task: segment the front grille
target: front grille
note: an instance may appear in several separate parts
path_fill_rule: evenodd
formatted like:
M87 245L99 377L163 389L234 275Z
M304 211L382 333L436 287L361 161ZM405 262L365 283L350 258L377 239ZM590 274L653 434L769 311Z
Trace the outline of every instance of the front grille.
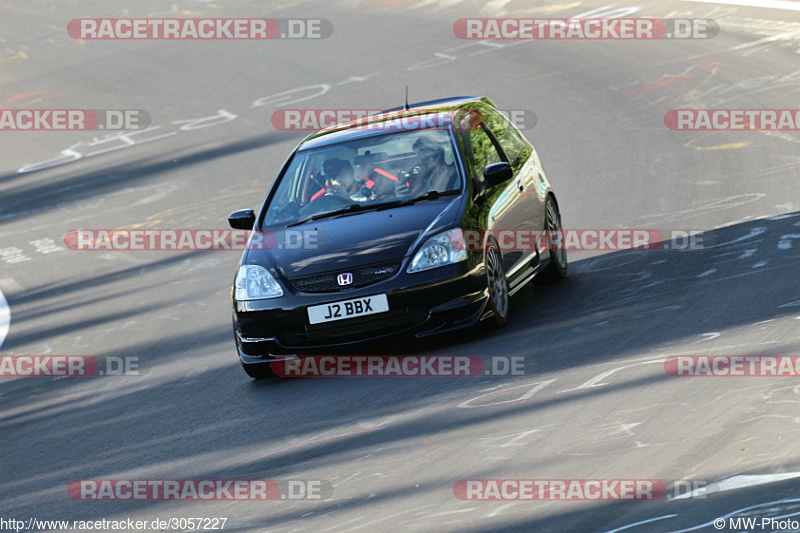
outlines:
M370 285L391 277L399 270L400 260L395 262L385 263L328 273L308 277L289 279L290 282L298 292L341 292ZM348 272L353 274L353 282L345 286L340 286L337 281L337 275Z

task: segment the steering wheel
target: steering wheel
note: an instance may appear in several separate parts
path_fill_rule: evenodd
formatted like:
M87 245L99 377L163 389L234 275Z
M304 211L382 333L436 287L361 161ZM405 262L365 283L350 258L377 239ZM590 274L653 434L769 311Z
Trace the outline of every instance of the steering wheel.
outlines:
M315 214L330 211L337 210L350 204L350 200L335 194L327 194L320 197L299 209L297 214L301 217L304 217Z

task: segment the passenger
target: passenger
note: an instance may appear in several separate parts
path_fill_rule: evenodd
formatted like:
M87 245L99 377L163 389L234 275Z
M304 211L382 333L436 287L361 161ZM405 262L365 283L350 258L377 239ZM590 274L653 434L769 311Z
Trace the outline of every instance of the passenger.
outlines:
M458 182L458 174L454 163L447 164L445 158L445 150L441 144L432 140L423 134L414 143L412 147L420 161L421 171L414 176L411 185L411 194L416 196L432 190L443 192L456 186Z

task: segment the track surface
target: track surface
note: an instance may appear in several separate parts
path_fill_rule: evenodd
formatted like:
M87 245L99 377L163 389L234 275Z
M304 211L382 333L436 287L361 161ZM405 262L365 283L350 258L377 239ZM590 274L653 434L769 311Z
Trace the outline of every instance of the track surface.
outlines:
M800 354L800 134L796 132L673 132L664 127L663 113L674 108L794 108L800 88L800 14L787 10L676 1L531 3L523 1L327 2L90 2L33 0L0 9L3 20L0 104L14 108L146 109L159 127L133 140L93 139L97 133L3 132L0 177L0 289L10 305L11 323L1 354L68 354L140 357L149 372L139 377L0 379L0 507L5 517L69 520L227 517L226 531L670 531L715 531L710 520L752 506L750 516L800 515L797 497L800 480L788 478L692 500L648 502L489 502L457 500L451 488L461 478L722 480L741 474L762 475L799 472L800 390L791 378L674 378L665 374L661 360L675 354ZM451 95L486 94L505 109L532 109L539 121L526 135L536 144L559 198L566 227L685 229L703 231L718 244L702 251L572 254L571 275L562 285L529 287L514 298L509 326L496 333L468 333L400 347L384 346L383 353L523 356L535 374L517 378L248 380L236 362L230 325L229 292L238 252L76 252L65 249L62 236L72 228L224 228L233 209L258 206L275 173L303 134L275 131L269 120L278 105L315 108L379 108L401 104L405 84L416 101ZM573 16L596 9L594 16L713 18L723 30L714 40L639 42L466 42L453 37L452 22L467 16ZM64 31L69 18L118 16L317 17L332 20L335 34L325 41L221 42L74 42ZM69 481L88 478L226 478L323 479L334 484L333 498L319 502L80 502L66 496ZM39 171L17 172L49 160L68 163ZM191 130L177 121L219 116Z

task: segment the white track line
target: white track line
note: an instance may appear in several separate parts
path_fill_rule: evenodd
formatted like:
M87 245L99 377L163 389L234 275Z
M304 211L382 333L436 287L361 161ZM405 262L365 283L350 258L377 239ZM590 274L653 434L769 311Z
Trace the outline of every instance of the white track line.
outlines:
M11 317L10 313L10 309L6 300L1 291L0 292L0 347L1 347L8 333L10 324Z
M684 0L682 1L731 5L741 6L779 9L795 11L800 11L800 2L781 0Z

